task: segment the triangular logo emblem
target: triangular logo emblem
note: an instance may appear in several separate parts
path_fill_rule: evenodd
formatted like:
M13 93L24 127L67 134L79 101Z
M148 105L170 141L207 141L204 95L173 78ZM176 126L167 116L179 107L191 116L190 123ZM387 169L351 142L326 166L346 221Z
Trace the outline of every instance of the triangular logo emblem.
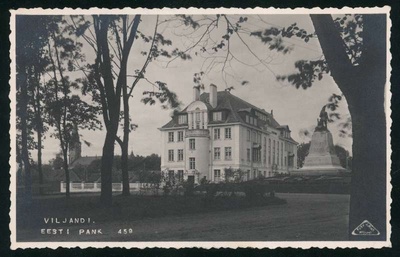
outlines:
M380 233L368 220L364 220L363 222L352 231L352 235L358 235L373 236L380 235Z

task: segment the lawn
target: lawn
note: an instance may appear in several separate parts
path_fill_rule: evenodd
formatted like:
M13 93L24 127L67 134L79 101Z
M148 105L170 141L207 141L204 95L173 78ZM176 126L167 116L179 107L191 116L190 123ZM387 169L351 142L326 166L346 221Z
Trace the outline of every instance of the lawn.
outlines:
M100 204L98 195L76 195L72 194L70 199L66 200L62 194L57 197L42 197L34 199L31 206L20 205L17 210L18 220L18 225L22 227L43 227L43 217L50 217L62 219L67 218L87 218L89 217L97 222L124 221L171 216L220 211L247 208L258 206L277 205L286 203L286 201L277 197L267 197L251 199L241 196L218 196L210 200L205 198L203 195L185 196L178 195L171 196L132 195L128 197L124 197L120 195L114 196L113 207L105 207Z
M19 222L17 233L17 241L127 241L131 242L140 241L311 241L343 241L348 240L347 233L348 225L349 195L319 194L290 194L276 193L277 197L286 200L287 204L267 205L233 209L224 209L220 207L213 207L205 212L188 213L189 209L193 211L202 209L201 202L192 199L191 208L175 203L175 214L165 215L166 207L174 200L166 198L162 203L162 207L153 205L160 199L154 200L150 197L142 197L141 201L134 201L135 197L125 200L118 196L115 197L116 206L106 211L98 207L98 196L74 197L69 206L76 204L74 208L79 206L80 210L74 211L81 217L90 217L97 222L93 225L72 225L70 235L41 235L40 228L52 226L43 224L43 217L68 217L69 213L62 198L42 199L35 203L39 205L27 212L26 216L31 216L32 223L23 225ZM98 228L103 230L101 235L78 235L78 230L82 228ZM154 218L142 218L139 214L143 215L145 211L138 208L145 205L147 209L154 208L151 212L160 212ZM137 215L131 217L127 214L120 213L128 210L119 206L127 200L132 206L127 208ZM117 233L121 229L131 229L132 233L124 234ZM66 208L64 214L60 208L64 206ZM182 210L177 212L178 206L181 206Z

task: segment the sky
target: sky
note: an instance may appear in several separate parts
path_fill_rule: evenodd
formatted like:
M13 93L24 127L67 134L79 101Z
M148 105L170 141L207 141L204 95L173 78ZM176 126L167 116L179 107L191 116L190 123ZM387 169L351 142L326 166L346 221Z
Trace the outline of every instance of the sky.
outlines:
M152 61L147 68L146 76L150 82L161 81L167 83L168 87L178 95L182 109L192 102L193 74L210 67L203 77L204 91L208 92L210 83L217 85L219 92L229 87L234 87L231 93L260 108L268 111L273 110L275 119L282 125L288 125L292 132L292 136L298 143L310 141L310 137L306 137L300 132L305 129L312 131L315 126L322 106L326 104L331 94L342 94L331 77L327 75L320 81L316 81L310 89L298 89L285 82L279 82L275 79L275 75L286 75L295 72L294 63L298 60L316 60L324 57L317 39L313 38L307 43L298 38L284 39L286 45L293 47L292 51L285 55L270 51L260 40L245 33L241 33L241 38L234 34L231 38L229 49L236 58L224 66L226 72L222 72L223 62L217 63L210 57L221 56L217 61L222 60L227 52L207 55L200 52L197 46L187 52L192 56L192 60L181 61L177 59L168 64L167 60ZM153 86L143 79L137 86L130 101L130 113L132 122L138 125L137 129L130 134L129 150L138 155L161 154L161 133L158 129L169 121L172 109L164 110L159 103L151 106L142 104L143 91L153 90ZM249 19L242 25L247 32L261 30L272 26L281 27L286 27L296 22L298 27L303 28L309 32L313 32L313 27L309 15L245 15ZM180 26L173 22L165 22L172 16L160 16L158 21L162 22L158 29L167 38L171 39L174 47L185 49L189 47L199 40L207 26L203 26L194 34L192 29ZM81 141L85 140L91 143L90 147L82 143L82 156L101 156L106 131L90 131L80 130ZM148 51L149 45L138 39L134 43L128 63L128 73L133 75L136 69L141 69L145 59L139 52ZM60 152L58 140L47 136L44 142L43 157L44 164L54 158L56 153ZM339 122L328 124L328 129L332 132L334 143L342 146L351 153L352 139L339 137L338 128ZM156 16L152 15L142 16L142 21L139 26L139 30L146 35L151 35L154 31ZM211 33L207 43L220 41L226 29L226 23L222 23ZM343 118L350 117L345 99L340 102L339 112ZM93 61L93 50L85 43L83 49L88 62ZM77 71L70 77L77 77L82 76L81 71ZM231 21L237 20L240 16L227 16ZM120 146L116 144L115 153L120 154ZM202 19L207 17L194 16L193 19ZM249 81L246 85L242 86L241 81ZM260 64L260 60L265 60L265 64ZM36 153L32 152L34 159ZM129 78L129 83L134 80Z

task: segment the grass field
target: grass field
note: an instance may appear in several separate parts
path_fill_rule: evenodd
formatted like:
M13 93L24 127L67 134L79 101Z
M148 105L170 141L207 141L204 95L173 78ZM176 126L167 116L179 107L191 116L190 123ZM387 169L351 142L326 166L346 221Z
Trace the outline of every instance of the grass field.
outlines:
M53 203L53 207L61 207L61 201L40 201L45 205L36 207L41 211L33 211L29 214L31 218L29 224L18 223L17 241L295 241L310 240L314 241L335 240L347 240L347 229L349 206L349 195L297 194L280 194L276 195L286 200L288 204L272 205L225 210L215 210L207 212L188 212L184 210L187 206L180 205L181 211L174 213L164 213L166 208L147 203L148 208L153 208L150 212L142 213L143 217L137 215L129 216L114 208L107 211L102 211L101 216L94 214L91 217L95 224L79 224L69 225L70 235L41 235L41 228L60 227L56 225L44 225L43 217L37 216L38 212L47 217L70 217L67 210L73 206L64 206L64 216L52 216L51 211L46 211L44 206ZM83 234L79 235L79 229L101 229L101 234L91 235ZM89 201L82 206L82 214L87 209L94 208ZM138 209L138 213L143 212L139 204L129 207L133 210ZM191 209L195 210L199 202L193 201ZM99 199L96 197L88 197L85 201ZM148 213L156 213L160 214L150 218ZM172 204L166 200L165 205Z

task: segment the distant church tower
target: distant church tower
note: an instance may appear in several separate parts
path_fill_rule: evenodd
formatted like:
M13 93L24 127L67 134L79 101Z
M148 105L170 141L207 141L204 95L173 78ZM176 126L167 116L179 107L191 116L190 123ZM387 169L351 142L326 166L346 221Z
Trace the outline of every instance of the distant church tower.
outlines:
M74 124L74 127L71 134L71 140L69 150L69 164L73 163L73 162L81 157L81 144L78 132L78 128L76 124Z

